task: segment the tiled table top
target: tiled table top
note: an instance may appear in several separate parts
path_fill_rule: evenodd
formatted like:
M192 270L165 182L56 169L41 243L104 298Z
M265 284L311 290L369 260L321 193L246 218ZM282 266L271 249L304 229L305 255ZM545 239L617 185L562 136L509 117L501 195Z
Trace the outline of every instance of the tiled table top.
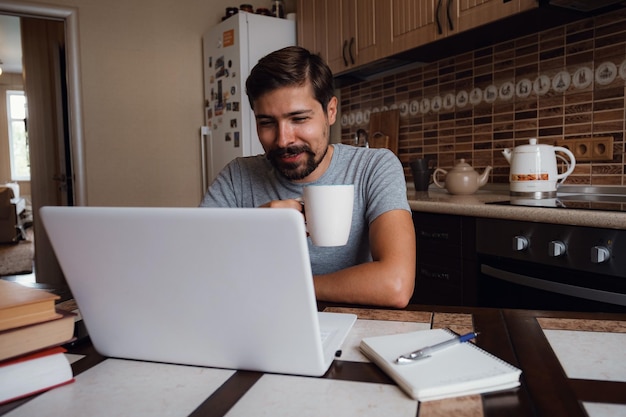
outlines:
M406 311L351 308L333 308L329 310L356 313L359 319L343 348L342 356L322 378L314 378L141 362L102 358L86 347L75 352L89 355L73 364L77 382L37 396L6 415L12 416L39 415L140 415L197 416L282 415L389 416L433 417L438 416L488 417L497 415L518 416L565 416L612 417L626 414L626 359L625 354L626 316L583 313L564 313L445 307L434 308L412 306ZM357 347L361 337L448 326L459 333L475 330L482 333L477 340L480 347L523 369L522 387L502 393L478 395L421 403L411 400L381 371L360 354ZM0 414L9 410L0 408Z

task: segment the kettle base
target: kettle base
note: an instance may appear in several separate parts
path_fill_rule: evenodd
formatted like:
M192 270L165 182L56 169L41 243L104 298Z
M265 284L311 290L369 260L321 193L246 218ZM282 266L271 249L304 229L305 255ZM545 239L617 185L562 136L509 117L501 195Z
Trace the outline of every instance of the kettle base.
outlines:
M537 199L542 199L555 198L557 195L557 191L555 190L553 191L540 191L526 192L514 191L510 191L510 195L512 196L528 198Z

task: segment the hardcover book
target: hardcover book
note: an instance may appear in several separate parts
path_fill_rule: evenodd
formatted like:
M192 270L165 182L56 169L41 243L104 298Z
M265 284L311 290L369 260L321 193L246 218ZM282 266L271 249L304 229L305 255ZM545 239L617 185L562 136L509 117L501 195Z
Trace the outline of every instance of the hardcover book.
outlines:
M30 288L14 282L4 280L0 280L0 331L45 321L60 317L55 308L55 300L59 299L60 297L45 290Z
M40 323L33 324L12 329L0 331L0 361L6 360L15 357L47 348L63 344L73 339L74 331L74 323L76 315L70 312L60 311L59 318Z
M51 349L40 351L33 354L22 356L8 361L0 362L0 405L12 401L48 390L74 381L71 365L65 356L65 349L57 347Z

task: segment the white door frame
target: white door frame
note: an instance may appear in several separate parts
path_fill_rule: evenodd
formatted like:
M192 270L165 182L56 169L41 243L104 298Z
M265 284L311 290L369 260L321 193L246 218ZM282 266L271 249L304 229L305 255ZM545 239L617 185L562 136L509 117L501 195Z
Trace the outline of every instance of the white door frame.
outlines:
M84 150L84 137L82 107L82 96L80 76L80 61L78 33L79 33L77 12L76 8L45 5L12 0L0 0L0 13L65 20L68 88L69 122L71 154L74 179L74 199L75 205L83 206L87 204L86 176Z

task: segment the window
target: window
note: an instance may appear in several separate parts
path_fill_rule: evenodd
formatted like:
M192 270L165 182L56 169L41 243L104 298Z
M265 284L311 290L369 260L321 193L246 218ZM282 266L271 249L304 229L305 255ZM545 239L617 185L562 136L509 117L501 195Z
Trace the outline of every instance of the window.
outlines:
M7 103L8 117L11 176L11 181L30 181L30 167L29 146L28 137L26 129L26 114L27 110L26 103L26 98L23 91L13 91L9 90L7 93Z

